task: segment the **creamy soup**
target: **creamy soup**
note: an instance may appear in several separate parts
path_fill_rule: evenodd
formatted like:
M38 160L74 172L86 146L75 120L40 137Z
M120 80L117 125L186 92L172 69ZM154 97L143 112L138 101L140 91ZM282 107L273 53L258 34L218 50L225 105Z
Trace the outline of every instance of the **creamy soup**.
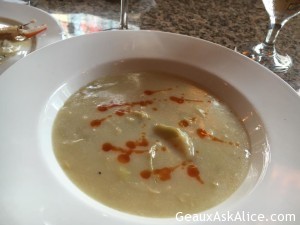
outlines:
M69 178L84 192L93 198L110 207L133 214L152 217L174 217L177 212L190 213L196 213L215 206L230 196L240 185L248 173L250 157L248 137L242 124L226 105L193 83L171 75L151 73L131 73L117 76L107 76L88 84L70 97L58 113L53 128L53 142L56 156L61 166Z

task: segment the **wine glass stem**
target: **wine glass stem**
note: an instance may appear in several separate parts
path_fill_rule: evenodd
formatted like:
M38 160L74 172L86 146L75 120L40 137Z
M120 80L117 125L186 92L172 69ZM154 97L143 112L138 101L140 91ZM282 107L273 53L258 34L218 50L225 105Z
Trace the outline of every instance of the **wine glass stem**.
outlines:
M283 21L279 21L272 17L271 16L270 21L269 29L264 41L263 42L263 49L260 49L261 53L260 51L261 54L270 55L274 55L276 50L275 49L275 45L276 39L280 31L283 26Z
M120 21L120 29L128 29L128 18L127 20L128 14L128 4L129 0L121 0L121 6Z
M281 25L279 24L270 24L270 28L269 28L268 32L264 41L264 43L270 45L274 45L277 37L280 31L281 27Z

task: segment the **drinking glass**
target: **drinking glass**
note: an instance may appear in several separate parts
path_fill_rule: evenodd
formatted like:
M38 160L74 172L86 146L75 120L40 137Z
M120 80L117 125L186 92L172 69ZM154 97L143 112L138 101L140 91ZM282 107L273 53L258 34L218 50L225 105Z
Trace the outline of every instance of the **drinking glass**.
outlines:
M263 42L253 47L247 47L243 49L238 49L236 50L251 58L265 66L274 72L280 72L285 73L290 69L293 64L291 57L287 55L280 55L276 50L275 45L276 39L281 29L285 24L289 20L300 13L300 0L262 0L265 8L269 16L270 21L269 24L269 29L265 38Z
M121 4L120 17L120 29L128 29L128 4L129 0L121 0Z

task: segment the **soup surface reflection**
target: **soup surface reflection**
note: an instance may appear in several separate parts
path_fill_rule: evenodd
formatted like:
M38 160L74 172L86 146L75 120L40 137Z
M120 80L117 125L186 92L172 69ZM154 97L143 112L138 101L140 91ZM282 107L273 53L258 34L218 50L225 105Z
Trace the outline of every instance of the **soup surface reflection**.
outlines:
M125 75L107 76L88 84L70 97L58 113L53 128L53 142L56 156L61 166L70 179L83 191L93 198L110 207L133 214L152 217L174 217L177 212L190 213L196 213L205 210L218 204L230 196L240 186L248 172L250 158L248 138L242 124L227 106L208 93L189 81L171 75L151 73L130 73Z

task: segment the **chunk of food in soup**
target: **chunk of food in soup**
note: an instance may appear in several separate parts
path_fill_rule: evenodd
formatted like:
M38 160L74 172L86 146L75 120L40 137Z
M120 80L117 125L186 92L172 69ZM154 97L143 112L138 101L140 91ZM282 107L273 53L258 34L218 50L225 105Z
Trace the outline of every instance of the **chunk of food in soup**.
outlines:
M133 214L152 217L174 217L177 212L190 213L196 213L217 205L230 196L241 184L247 175L250 160L248 136L241 122L226 105L193 83L173 75L150 73L129 73L124 75L107 76L88 84L70 97L58 113L53 128L53 141L55 154L61 166L67 175L81 190L100 202L115 209Z

